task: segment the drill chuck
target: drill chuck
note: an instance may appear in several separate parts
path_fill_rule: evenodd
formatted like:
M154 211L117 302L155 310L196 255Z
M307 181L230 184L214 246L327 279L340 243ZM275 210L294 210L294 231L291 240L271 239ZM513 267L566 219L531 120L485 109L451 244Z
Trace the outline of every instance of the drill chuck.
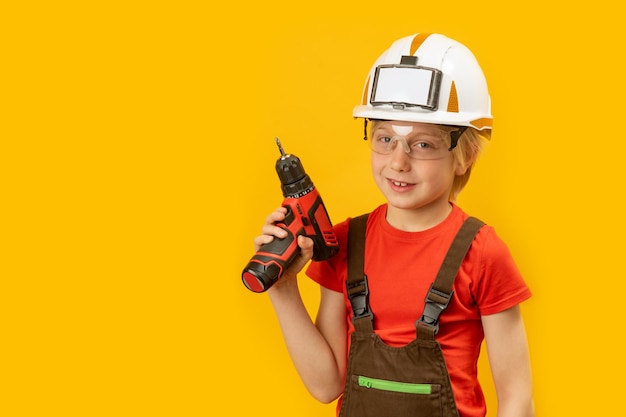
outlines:
M284 197L289 197L296 198L304 195L311 191L314 187L312 182L306 173L300 160L297 156L285 153L278 138L276 138L277 145L281 153L281 157L277 160L275 168L281 183L282 192Z
M303 167L298 157L291 155L287 155L280 158L276 164L276 170L280 179L282 192L284 197L298 198L306 194L314 189L314 185L310 178L305 172Z

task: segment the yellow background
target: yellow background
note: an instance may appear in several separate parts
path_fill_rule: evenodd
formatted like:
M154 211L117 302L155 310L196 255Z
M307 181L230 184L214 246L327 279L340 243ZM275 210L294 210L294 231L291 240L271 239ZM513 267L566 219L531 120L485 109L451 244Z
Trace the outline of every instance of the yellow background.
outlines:
M335 405L320 405L307 394L291 365L267 297L247 291L239 278L266 215L283 201L273 164L278 156L273 137L279 136L286 150L299 156L322 194L333 222L368 211L383 201L370 176L368 154L360 138L362 125L350 116L372 62L394 39L417 32L441 32L464 43L476 54L489 81L495 119L494 139L459 202L466 210L493 225L509 245L535 296L523 305L532 357L538 416L608 415L620 409L621 377L626 371L622 348L624 276L623 257L625 227L622 200L625 143L623 121L622 14L605 0L560 6L537 0L514 3L500 1L394 2L350 1L215 3L178 0L146 2L7 2L1 7L0 158L2 197L0 414L4 416L333 416ZM481 371L491 415L495 417L495 396L484 357ZM302 279L305 300L314 315L318 290Z

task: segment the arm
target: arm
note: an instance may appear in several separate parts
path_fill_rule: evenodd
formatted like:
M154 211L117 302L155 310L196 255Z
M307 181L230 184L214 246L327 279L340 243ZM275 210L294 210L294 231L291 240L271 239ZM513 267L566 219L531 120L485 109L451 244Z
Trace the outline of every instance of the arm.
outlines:
M509 309L499 313L487 316L483 316L482 320L490 365L498 400L498 417L534 417L534 407L532 395L532 382L531 369L525 329L519 306L515 306Z
M278 319L288 352L304 384L314 398L324 403L328 403L336 399L342 392L346 365L346 334L345 307L343 294L322 288L319 308L316 323L313 322L302 301L297 282L297 275L311 258L313 250L313 240L300 236L298 242L301 248L301 254L284 273L280 280L267 291ZM281 237L281 229L272 224L283 219L284 211L280 209L268 217L267 223L263 228L263 235L256 238L254 243L257 247L272 240L274 235Z

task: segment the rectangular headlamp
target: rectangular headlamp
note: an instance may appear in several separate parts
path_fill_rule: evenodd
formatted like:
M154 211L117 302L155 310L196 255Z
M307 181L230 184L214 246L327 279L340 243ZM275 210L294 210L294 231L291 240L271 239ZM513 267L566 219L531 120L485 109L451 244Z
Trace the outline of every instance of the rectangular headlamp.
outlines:
M435 111L438 107L439 96L442 74L440 70L433 68L401 64L399 65L381 65L377 67L375 74L370 101L373 106L385 104L389 104L396 108L419 107Z

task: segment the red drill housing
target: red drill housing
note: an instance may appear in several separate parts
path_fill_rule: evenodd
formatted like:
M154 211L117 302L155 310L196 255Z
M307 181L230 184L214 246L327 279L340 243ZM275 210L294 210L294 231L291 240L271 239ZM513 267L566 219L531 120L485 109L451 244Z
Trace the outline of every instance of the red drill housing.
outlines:
M305 172L300 160L296 155L285 154L277 137L276 141L282 156L276 161L276 168L281 184L284 200L281 206L286 208L287 212L284 220L276 225L287 232L287 236L283 238L274 237L273 241L264 245L257 251L243 271L242 278L244 285L250 290L258 293L266 291L281 277L284 271L299 253L300 249L297 243L297 237L301 235L311 238L314 242L313 261L327 260L338 252L339 247L330 218L320 195L310 178Z

